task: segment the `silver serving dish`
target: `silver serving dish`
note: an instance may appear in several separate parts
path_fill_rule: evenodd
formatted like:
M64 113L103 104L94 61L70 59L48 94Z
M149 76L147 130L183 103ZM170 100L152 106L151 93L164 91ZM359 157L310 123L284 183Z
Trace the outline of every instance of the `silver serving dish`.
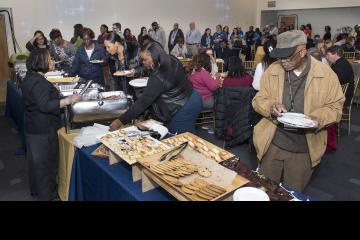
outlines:
M98 90L88 89L89 90L82 95L82 101L72 105L69 109L69 120L74 123L93 122L99 121L116 119L128 110L131 102L127 96L122 92L103 92L99 93ZM112 99L106 99L111 96L115 97Z

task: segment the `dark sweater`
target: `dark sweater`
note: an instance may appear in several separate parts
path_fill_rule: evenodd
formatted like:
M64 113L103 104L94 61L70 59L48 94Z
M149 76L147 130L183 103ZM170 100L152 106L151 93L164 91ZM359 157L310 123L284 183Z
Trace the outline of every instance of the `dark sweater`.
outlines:
M103 69L103 64L94 64L89 62L92 60L106 60L106 56L104 48L101 45L97 44L94 40L93 45L94 43L94 50L92 54L90 60L86 52L86 50L84 44L80 46L75 56L75 58L72 64L71 73L72 76L78 75L82 78L86 79L87 80L92 80L100 84L104 84Z
M345 95L346 96L346 100L344 106L349 107L354 94L354 72L352 67L350 63L344 58L340 58L336 63L331 66L333 70L337 75L339 79L341 85L343 85L349 83L349 85L347 91Z
M171 119L178 111L182 107L186 104L191 95L193 90L187 79L181 62L171 55L170 63L171 62L168 71L162 72L157 70L150 72L150 76L148 81L148 85L141 96L126 113L121 116L120 119L123 124L127 124L138 117L141 114L150 107L155 118L163 122L169 122Z
M60 108L60 99L58 90L49 82L41 75L37 73L29 71L26 76L21 86L25 107L25 132L31 134L49 134L51 127L59 128L59 119L61 111Z
M293 112L300 113L304 113L304 96L305 88L307 77L311 67L311 60L309 56L307 65L305 69L298 78L293 71L289 72L291 73L285 72L285 77L283 99L283 103L288 111L291 112L291 102L290 91L289 78L290 76L291 87L293 95ZM306 136L304 131L297 129L292 128L288 128L280 124L278 127L272 143L278 147L284 150L295 153L308 153L309 151Z

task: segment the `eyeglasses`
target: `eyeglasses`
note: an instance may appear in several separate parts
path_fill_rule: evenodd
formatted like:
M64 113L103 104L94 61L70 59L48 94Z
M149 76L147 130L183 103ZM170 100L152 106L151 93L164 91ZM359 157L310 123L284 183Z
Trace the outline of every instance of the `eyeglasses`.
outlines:
M305 49L303 48L293 54L292 56L285 58L280 58L280 60L287 61L289 62L295 59L298 55L300 53Z

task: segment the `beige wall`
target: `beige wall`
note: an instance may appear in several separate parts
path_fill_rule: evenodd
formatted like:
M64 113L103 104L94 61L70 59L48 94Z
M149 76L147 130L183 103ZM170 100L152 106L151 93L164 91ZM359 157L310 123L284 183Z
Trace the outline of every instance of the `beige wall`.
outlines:
M276 0L276 8L269 8L268 9L267 4L269 0L257 0L256 23L256 25L260 25L261 19L261 11L268 10L287 10L306 9L329 8L338 8L347 7L360 6L360 0L303 0L299 1L295 0Z
M183 29L187 30L189 21L196 21L201 32L207 27L215 28L216 24L221 23L231 26L240 25L246 28L250 25L254 25L256 21L256 1L250 0L183 0L179 1L173 0L153 0L149 1L141 0L122 1L114 0L84 0L80 1L66 0L59 1L39 0L1 0L0 4L0 8L11 8L14 16L15 30L18 41L24 50L26 42L30 39L34 31L38 29L43 30L46 36L52 28L56 27L61 29L65 39L69 40L72 36L73 26L76 23L80 23L93 29L98 36L99 32L99 25L106 24L110 27L113 22L119 21L123 26L132 29L133 33L137 36L142 26L148 27L155 19L164 27L167 37L174 22L178 22Z

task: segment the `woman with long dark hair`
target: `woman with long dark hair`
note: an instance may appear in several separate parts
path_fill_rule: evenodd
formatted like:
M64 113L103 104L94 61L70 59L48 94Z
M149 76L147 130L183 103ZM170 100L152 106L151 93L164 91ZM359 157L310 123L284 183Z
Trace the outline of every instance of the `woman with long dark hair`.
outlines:
M83 43L82 37L83 37L82 33L83 29L84 28L82 24L75 24L74 27L74 33L73 38L69 41L77 48L79 48Z
M104 43L104 36L109 33L109 29L107 25L103 24L100 27L100 35L98 36L97 43L101 45L105 44Z
M246 72L242 61L239 57L235 56L229 58L228 65L228 76L224 79L223 86L224 87L251 87L253 79L252 76L247 73Z
M130 92L130 87L128 82L125 76L114 76L115 72L123 71L127 69L128 63L127 52L125 40L120 37L117 33L113 32L104 37L104 45L107 51L111 56L109 62L110 74L112 83L111 84L111 89L118 91L123 91L127 94L131 93Z
M271 64L277 60L278 59L275 59L270 57L270 53L276 48L276 44L277 44L276 40L269 40L264 43L264 49L265 55L262 61L258 64L257 64L255 72L253 84L252 85L255 90L259 91L260 89L260 81L262 76L265 71Z
M330 40L332 39L331 28L330 26L325 26L325 33L323 37L324 42L325 41Z
M27 157L30 187L31 195L38 196L38 200L47 201L54 200L57 196L56 178L59 158L59 149L57 131L60 126L60 119L61 109L66 106L81 100L81 95L76 95L70 96L64 99L60 99L58 90L44 77L47 72L54 70L54 64L47 49L41 48L37 48L32 51L28 60L28 64L29 68L26 76L21 86L25 108L25 129L27 149Z
M138 36L138 41L141 46L143 43L143 38L148 35L148 33L147 28L143 26L141 29L140 34Z
M143 47L140 54L144 67L150 71L148 84L143 93L127 112L121 116L110 125L110 130L116 130L134 120L146 110L150 108L152 115L155 119L165 123L169 129L170 133L194 132L196 119L202 109L202 102L199 93L193 89L187 80L182 64L177 58L166 53L162 46L156 42L150 42Z
M35 30L34 37L30 40L28 41L26 45L27 50L30 52L37 48L45 48L49 49L49 47L48 42L43 32L39 30L37 30L36 32Z
M207 48L211 48L215 45L214 44L213 38L211 34L211 30L210 28L206 28L206 29L201 39L201 47L206 49Z

